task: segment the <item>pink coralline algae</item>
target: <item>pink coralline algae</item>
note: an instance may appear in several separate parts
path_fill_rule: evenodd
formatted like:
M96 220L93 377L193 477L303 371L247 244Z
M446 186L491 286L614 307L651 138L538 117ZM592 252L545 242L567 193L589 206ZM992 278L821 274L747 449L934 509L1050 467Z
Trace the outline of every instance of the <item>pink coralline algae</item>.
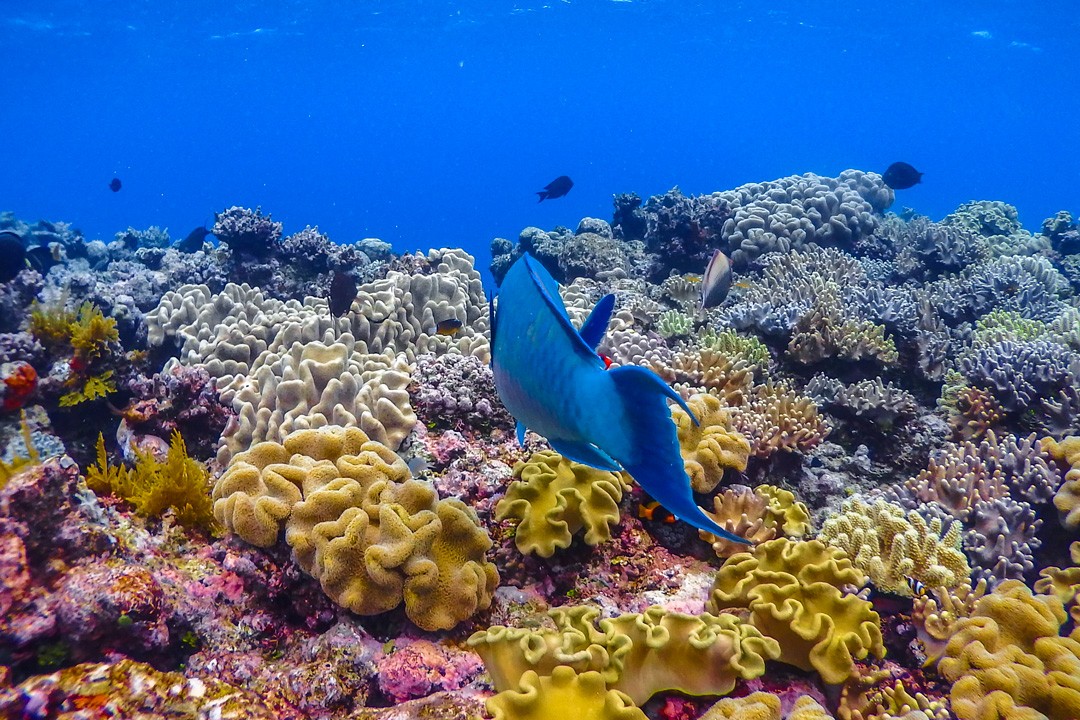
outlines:
M477 433L490 435L494 431L511 432L515 422L498 400L490 367L476 357L451 354L438 356L427 354L417 357L410 387L410 401L419 420L432 429L452 429L473 438Z
M457 649L425 639L398 638L387 656L379 662L378 682L381 692L392 702L397 703L429 695L437 691L458 690L474 680L483 672L483 664L475 653Z

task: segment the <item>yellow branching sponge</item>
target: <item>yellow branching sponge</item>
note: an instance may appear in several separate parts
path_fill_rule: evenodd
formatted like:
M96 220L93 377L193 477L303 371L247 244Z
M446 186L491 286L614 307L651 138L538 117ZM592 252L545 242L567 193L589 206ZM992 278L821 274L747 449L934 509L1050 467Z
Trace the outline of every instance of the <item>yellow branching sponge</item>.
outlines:
M782 720L785 716L787 720L832 720L832 716L812 698L804 695L799 698L788 715L782 716L780 698L774 695L762 692L756 692L742 698L726 698L716 702L699 720Z
M758 543L773 539L779 535L790 537L801 537L810 531L809 512L803 503L796 501L793 493L774 486L762 485L752 490L745 486L731 487L714 497L714 512L706 511L721 527L754 543ZM699 536L712 544L713 549L719 557L727 557L745 550L746 545L731 542L704 531L699 531Z
M607 688L621 691L639 705L658 692L670 690L695 695L722 695L731 692L737 679L751 679L763 675L766 661L780 655L779 645L733 615L685 615L654 606L639 614L626 614L616 618L599 620L599 607L579 606L548 611L556 628L524 629L497 626L475 633L467 643L482 656L497 691L515 688L518 679L530 671L547 676L563 665L578 673L597 672Z
M961 525L954 521L943 536L940 519L935 519L929 524L915 511L906 512L899 506L878 498L872 505L854 497L844 503L841 512L828 518L819 535L819 539L846 552L856 567L866 573L877 588L895 594L908 596L912 595L908 578L916 579L928 586L954 590L968 580L971 570L961 546Z
M137 460L133 468L109 465L103 438L100 434L97 444L97 465L87 468L86 485L97 494L113 494L130 503L140 515L152 517L160 516L166 509L175 508L177 522L186 527L200 527L216 534L222 530L215 520L211 500L209 474L202 464L188 456L185 444L179 432L173 431L165 462L158 461L151 452L137 452Z
M696 394L688 400L687 404L699 421L697 426L688 414L677 406L673 406L672 415L676 424L679 443L686 470L694 491L700 493L708 493L715 489L723 478L725 469L732 468L742 473L746 468L751 449L749 441L733 428L729 413L723 409L720 399L710 394Z
M551 557L557 549L569 547L575 533L585 529L584 541L592 547L610 540L612 526L618 523L620 518L619 506L627 480L623 474L603 471L570 461L553 451L542 451L533 454L528 461L517 463L513 472L517 480L511 483L504 498L495 506L496 520L511 518L519 521L515 535L515 544L522 553Z
M646 720L646 715L623 693L607 688L601 676L595 672L576 673L571 667L559 666L554 668L550 676L540 676L533 670L526 671L520 679L517 689L504 691L487 700L487 710L495 720L552 720L561 718L579 720Z
M1056 460L1071 466L1054 498L1054 503L1060 514L1062 523L1067 528L1074 530L1080 529L1080 436L1070 436L1059 442L1049 437L1042 440L1042 449L1049 454Z
M880 627L880 619L870 603L844 590L848 586L860 587L867 581L864 573L854 567L844 552L816 540L795 542L780 538L757 545L752 552L737 554L728 559L717 573L707 608L710 613L729 609L749 609L749 622L767 637L778 640L781 651L779 660L805 670L816 670L826 683L841 684L852 674L854 661L864 659L871 654L881 659L885 654Z
M215 514L228 529L262 547L274 545L282 529L299 566L318 580L325 593L339 604L361 615L381 613L404 603L408 618L425 630L448 629L489 606L499 577L494 565L483 558L492 544L473 510L457 499L439 499L431 487L412 478L405 463L386 446L370 440L360 429L331 427L291 433L282 443L264 442L236 455L214 490Z
M1034 595L1021 581L1009 580L978 601L972 615L957 622L938 669L953 684L950 697L953 711L960 720L1012 720L1016 718L1046 718L1050 720L1074 720L1080 717L1080 630L1073 630L1069 638L1058 635L1067 617L1060 599L1052 595Z

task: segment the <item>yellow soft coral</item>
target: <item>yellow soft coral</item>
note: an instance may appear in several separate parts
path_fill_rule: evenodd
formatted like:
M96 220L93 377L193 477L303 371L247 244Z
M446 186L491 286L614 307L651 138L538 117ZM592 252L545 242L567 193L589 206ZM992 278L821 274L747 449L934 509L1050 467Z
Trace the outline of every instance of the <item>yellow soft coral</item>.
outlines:
M750 444L742 435L733 429L730 416L717 397L707 394L698 394L688 399L687 404L698 420L697 425L685 411L674 405L672 410L683 460L694 491L700 493L711 492L722 480L726 469L730 468L740 472L745 471L750 453Z
M699 720L782 720L780 697L762 692L756 692L742 698L729 698L718 701ZM812 698L804 695L798 698L790 713L786 715L786 720L832 720L832 716Z
M173 431L165 462L158 461L151 452L138 452L135 466L130 469L122 465L114 467L108 463L103 437L100 433L97 444L97 465L88 468L86 481L89 488L99 494L111 493L132 504L139 514L152 517L160 515L169 508L175 509L178 522L187 527L200 527L216 533L221 530L214 517L210 493L209 474L203 465L187 455L186 445L179 432Z
M1074 637L1061 637L1059 631L1067 617L1060 599L1051 595L1034 595L1021 581L1009 580L978 601L971 616L958 621L938 669L952 684L951 699L953 711L960 720L1010 720L1014 718L1041 717L1051 720L1074 720L1080 716L1080 633L1074 632Z
M566 459L552 451L542 451L533 454L528 461L517 463L514 469L515 480L509 487L504 498L495 507L496 520L518 519L514 541L519 551L549 557L557 550L570 546L574 534L585 528L584 540L591 547L610 540L612 526L620 521L619 505L626 480L622 475L592 468Z
M588 720L646 720L646 715L624 694L607 688L597 672L586 672L579 675L571 667L559 666L554 668L550 676L541 677L531 670L523 674L516 690L506 690L487 700L487 710L495 720L551 720L557 718Z
M14 455L9 463L0 459L0 488L3 488L14 475L29 467L40 464L41 460L40 453L33 441L32 434L27 419L25 410L21 411L20 433L27 452L27 456Z
M723 528L754 543L758 543L773 539L779 534L790 537L800 537L810 530L808 510L804 504L796 501L793 493L774 486L762 485L752 490L744 486L729 488L713 498L714 512L705 512ZM728 541L704 531L699 531L699 536L712 544L714 552L720 557L726 557L745 550L745 545Z
M901 507L879 498L871 505L857 498L844 502L841 512L828 518L818 537L829 545L845 550L857 568L866 573L876 588L899 595L912 595L908 578L916 579L928 586L955 589L967 580L971 571L961 547L961 525L954 521L943 536L941 520L935 519L929 524L915 511L906 512Z
M730 693L738 679L751 679L763 675L766 661L780 655L777 643L732 615L715 616L707 613L695 616L671 612L655 606L641 612L598 621L601 610L593 605L553 609L549 613L557 629L524 629L493 627L473 634L467 643L483 657L496 690L511 689L522 675L531 670L545 676L560 666L568 666L578 673L597 672L607 688L618 689L639 704L658 692L670 690L697 695L717 695Z
M871 654L880 658L884 656L879 617L868 602L845 592L844 587L864 585L866 578L839 549L828 547L819 541L794 542L782 538L759 544L751 552L738 554L728 559L717 573L707 608L711 613L740 607L750 610L750 622L766 636L778 640L781 650L780 660L805 670L816 670L827 683L840 684L852 674L854 661L864 659Z
M1061 485L1054 498L1054 503L1060 514L1062 523L1067 528L1074 530L1080 528L1080 436L1070 436L1059 442L1049 437L1042 440L1042 449L1049 454L1056 460L1070 466Z
M264 442L236 456L215 489L215 512L234 533L264 547L275 543L282 528L299 566L318 580L324 591L337 603L359 614L378 614L404 603L407 617L426 630L448 629L488 606L499 577L494 566L483 557L492 544L473 510L457 499L439 499L430 485L412 479L405 463L389 448L371 440L358 428L331 427L292 433L281 443Z

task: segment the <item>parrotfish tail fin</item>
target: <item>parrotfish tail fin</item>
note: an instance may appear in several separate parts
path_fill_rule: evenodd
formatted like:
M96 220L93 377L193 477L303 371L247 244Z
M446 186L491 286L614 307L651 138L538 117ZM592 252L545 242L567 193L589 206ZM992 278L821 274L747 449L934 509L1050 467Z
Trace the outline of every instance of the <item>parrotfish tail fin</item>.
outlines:
M536 193L539 197L539 198L538 202L542 202L547 196L547 191L540 191Z
M621 403L621 417L615 417L609 427L618 432L630 433L630 457L615 458L643 489L675 516L695 527L732 542L750 544L746 540L725 530L707 516L694 501L691 486L680 452L676 430L666 400L675 399L690 413L684 402L653 372L637 366L627 366L608 371Z
M606 333L615 304L615 294L607 294L599 300L582 326L579 333L584 341L595 351Z

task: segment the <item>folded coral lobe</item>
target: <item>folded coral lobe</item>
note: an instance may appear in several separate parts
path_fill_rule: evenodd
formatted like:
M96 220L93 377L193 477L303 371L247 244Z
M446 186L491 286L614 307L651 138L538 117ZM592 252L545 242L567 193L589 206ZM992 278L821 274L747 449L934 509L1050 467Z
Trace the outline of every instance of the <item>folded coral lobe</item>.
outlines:
M495 384L500 398L519 424L544 436L555 450L574 461L607 470L625 469L647 492L681 519L698 528L736 542L747 542L723 529L705 515L695 503L680 454L676 431L667 406L667 398L677 401L692 416L682 399L653 372L642 367L624 367L609 371L590 345L603 334L598 332L613 304L605 298L586 322L588 341L573 327L559 295L557 283L536 259L525 253L511 267L502 283L495 315L492 356Z

